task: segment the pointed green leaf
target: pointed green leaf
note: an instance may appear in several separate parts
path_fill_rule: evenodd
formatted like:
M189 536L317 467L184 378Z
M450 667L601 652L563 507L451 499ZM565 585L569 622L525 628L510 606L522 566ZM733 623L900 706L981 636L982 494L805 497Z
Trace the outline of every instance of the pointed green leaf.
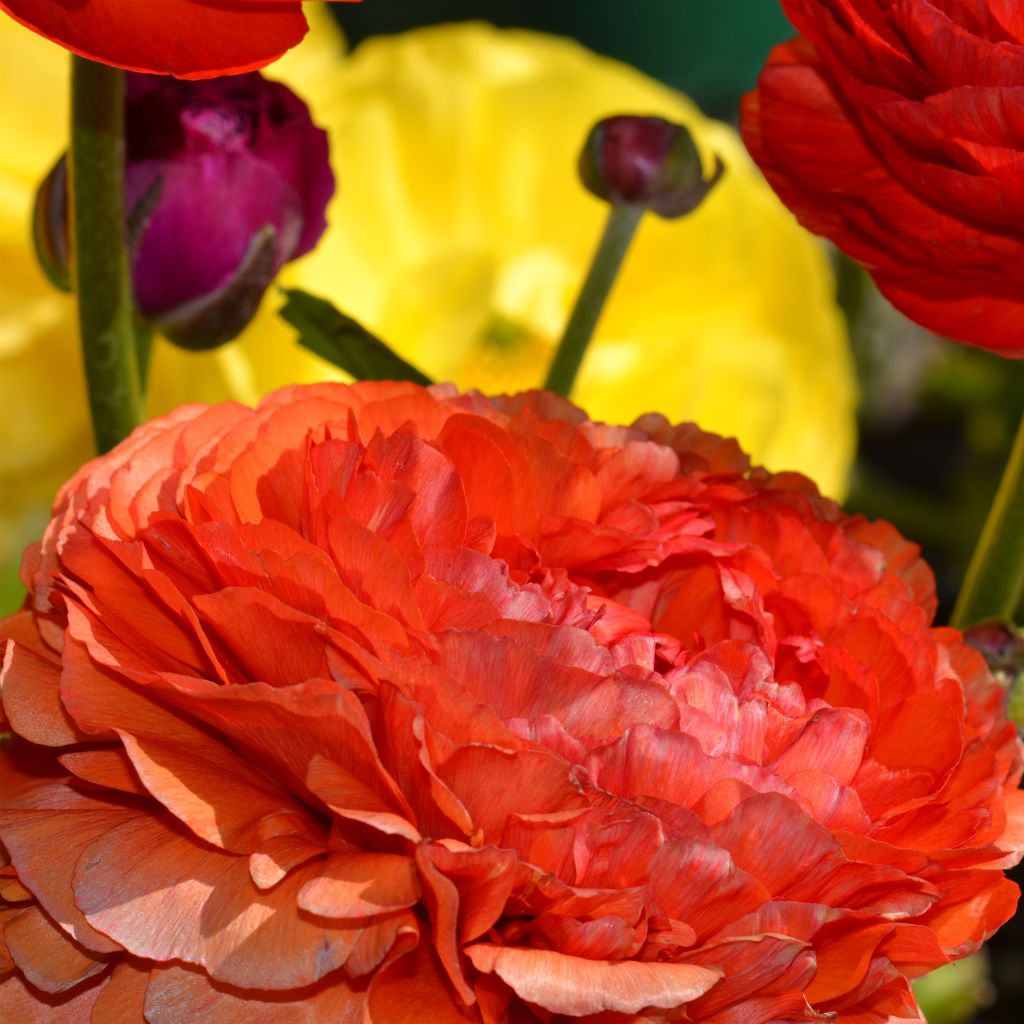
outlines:
M407 381L426 386L432 383L431 379L396 354L389 346L352 318L340 312L328 301L296 289L282 289L287 300L280 312L281 317L299 331L299 343L322 358L344 370L358 380L392 380Z

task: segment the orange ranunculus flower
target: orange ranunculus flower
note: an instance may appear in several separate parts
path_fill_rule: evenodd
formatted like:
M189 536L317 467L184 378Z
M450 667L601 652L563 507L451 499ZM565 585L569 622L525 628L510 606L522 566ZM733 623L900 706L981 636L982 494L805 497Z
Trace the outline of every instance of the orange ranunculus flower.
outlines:
M236 74L261 68L282 56L302 39L308 28L299 0L73 0L0 0L0 10L39 34L84 57L128 70L193 79Z
M251 410L236 404L181 407L83 468L61 492L44 540L25 557L30 606L4 623L3 711L16 738L4 748L0 837L10 859L1 889L7 973L0 996L13 1019L108 1022L514 1022L691 1020L727 1024L836 1019L857 1024L920 1020L907 979L972 951L1013 912L1018 889L1002 875L1024 843L1020 742L1003 713L1003 692L957 631L928 627L935 605L930 572L892 527L845 516L800 476L752 471L734 443L650 415L630 428L598 425L550 394L496 399L380 383L290 387Z

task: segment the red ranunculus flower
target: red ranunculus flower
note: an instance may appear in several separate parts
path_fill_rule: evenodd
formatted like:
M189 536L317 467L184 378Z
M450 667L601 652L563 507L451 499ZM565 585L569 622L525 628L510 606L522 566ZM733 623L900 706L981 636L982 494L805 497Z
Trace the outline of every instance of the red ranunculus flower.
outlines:
M193 79L235 74L263 67L297 44L306 33L307 25L298 0L0 0L0 8L19 22L69 50L93 60L130 70Z
M807 228L826 236L869 269L882 292L905 314L934 331L1009 356L1024 356L1024 19L1024 4L1009 0L782 0L786 12L803 36L773 49L756 90L743 100L741 130L748 148L777 193Z
M369 1022L373 1024L692 1020L723 1024L834 1020L847 1024L920 1020L907 979L972 951L1013 912L1018 890L1002 875L1024 843L1020 745L986 665L955 630L929 628L934 602L930 572L891 527L845 516L802 478L750 470L735 444L648 416L631 428L596 425L550 394L494 399L402 384L319 385L283 390L252 411L234 404L181 407L85 467L62 491L43 542L25 558L31 605L4 623L3 711L16 738L4 748L0 837L10 859L1 889L6 975L0 997L12 1019L81 1022Z

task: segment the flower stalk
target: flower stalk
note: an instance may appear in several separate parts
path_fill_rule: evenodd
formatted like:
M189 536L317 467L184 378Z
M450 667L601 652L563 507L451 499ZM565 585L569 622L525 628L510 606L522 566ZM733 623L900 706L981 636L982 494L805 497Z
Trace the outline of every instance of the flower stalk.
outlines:
M601 119L589 130L578 159L579 180L590 193L611 205L605 228L549 370L544 387L569 397L586 351L643 213L649 210L664 219L676 219L687 215L699 206L724 173L724 164L716 155L711 175L705 179L701 156L688 129L659 117L624 114Z
M97 450L104 453L128 435L140 420L140 392L129 263L124 226L124 72L77 56L72 56L70 219L72 278L77 299L80 334L93 429Z
M645 210L641 205L611 205L603 232L579 294L558 346L543 387L569 397L586 351L630 244Z
M962 629L987 620L1013 621L1024 597L1024 414L1015 441L987 519L974 552L951 617L951 625Z

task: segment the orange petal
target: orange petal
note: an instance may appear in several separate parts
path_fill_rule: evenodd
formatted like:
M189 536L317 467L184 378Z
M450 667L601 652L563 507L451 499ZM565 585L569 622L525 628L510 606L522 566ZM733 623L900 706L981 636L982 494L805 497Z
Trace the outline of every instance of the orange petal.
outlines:
M963 749L963 721L961 715L941 696L923 693L910 696L901 702L898 709L883 717L875 733L869 755L891 769L925 768L939 774L948 769L960 756Z
M500 845L509 815L541 814L573 809L585 804L567 763L549 753L533 750L510 751L481 745L461 747L447 760L438 773L469 811L476 827L481 829L489 842Z
M178 959L203 966L216 979L245 988L284 989L310 984L344 963L358 934L358 928L343 928L299 913L296 894L320 870L316 863L300 867L270 891L260 891L251 880L247 858L231 856L182 834L170 816L138 815L94 841L80 857L74 885L76 900L89 921L138 957L159 961Z
M689 960L709 966L725 973L722 982L688 1009L695 1020L712 1021L716 1024L766 1024L771 1021L805 1020L807 1006L803 991L814 974L815 964L813 949L805 942L774 935L758 935L712 943L688 955Z
M31 890L49 916L80 943L95 952L104 953L119 950L118 945L89 925L74 901L71 882L75 867L82 852L92 840L143 812L85 796L64 784L49 782L28 789L6 804L0 814L0 827L5 845L17 869L20 880Z
M69 708L90 731L117 731L134 768L146 789L201 837L222 848L249 853L269 834L296 833L314 842L319 836L310 813L227 745L162 705L153 687L144 688L94 672L65 680L64 687Z
M49 746L61 746L80 742L86 737L76 726L61 703L59 691L60 665L56 661L44 658L22 645L12 641L7 644L0 680L4 712L14 732L33 743Z
M503 912L515 882L517 859L513 851L492 846L475 848L444 841L425 848L433 865L456 884L460 898L458 940L461 944L476 939L494 925Z
M466 1024L467 1018L460 1010L429 944L422 942L412 951L397 958L377 972L368 989L368 1020L374 1024L409 1024L414 1021L435 1024Z
M261 843L258 851L250 855L249 862L250 875L254 883L261 889L270 889L284 878L292 869L323 853L324 849L324 842L311 842L301 836L290 834L272 836Z
M318 754L313 757L306 780L311 792L322 799L332 811L342 817L362 822L386 834L401 836L415 843L421 839L420 833L410 821L413 812L399 813L387 798L391 796L387 786L379 783L375 789L367 785L351 771ZM372 760L368 765L362 766L362 775L371 774L366 769L374 767Z
M380 853L333 853L318 865L317 876L308 881L298 895L298 906L310 913L329 918L356 918L367 917L413 906L420 898L420 887L414 862L410 857Z
M143 1020L145 997L150 975L149 966L138 964L124 957L115 967L93 1006L91 1024L140 1024Z
M154 970L145 998L145 1019L148 1024L197 1024L202 1021L220 1024L365 1024L365 994L351 987L343 976L335 975L314 986L297 991L277 993L262 991L239 992L218 985L198 970L181 967ZM109 1018L111 1024L120 1024L120 1018Z
M645 963L636 961L599 961L567 956L554 951L480 944L468 947L466 953L477 969L487 973L495 973L525 1001L539 1005L552 1012L576 1016L605 1012L638 1013L645 1007L668 1009L680 1007L709 991L722 977L722 970L690 964Z
M454 883L434 866L429 853L429 847L423 846L417 848L417 864L423 880L423 891L424 903L430 916L436 955L444 969L450 983L463 1003L472 1004L475 1000L475 995L463 973L457 937L457 927L459 911L459 893Z
M140 780L129 758L122 748L113 749L77 751L61 755L58 759L61 764L79 778L105 788L147 797L149 792Z
M0 1001L5 1021L15 1021L19 1024L98 1024L92 1017L92 1010L102 990L105 979L99 976L68 992L55 995L31 988L16 972L0 982Z
M37 906L31 906L21 911L7 922L4 928L4 936L10 955L24 976L31 984L45 992L58 994L76 986L86 979L103 971L107 964L107 957L92 953L70 939L64 931L53 924Z

